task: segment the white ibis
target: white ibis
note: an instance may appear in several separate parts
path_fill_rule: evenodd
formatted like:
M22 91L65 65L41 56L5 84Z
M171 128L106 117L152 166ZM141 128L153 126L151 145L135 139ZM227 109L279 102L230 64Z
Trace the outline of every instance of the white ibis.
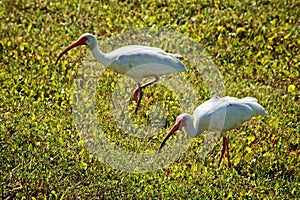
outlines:
M109 53L104 53L100 51L96 37L93 34L85 33L76 41L62 51L58 58L56 62L68 51L77 46L83 45L87 45L92 52L93 55L96 60L101 63L107 68L111 69L119 73L124 74L131 78L138 84L138 88L134 90L133 95L136 103L136 107L134 112L136 113L140 103L143 94L142 91L144 88L158 81L160 75L164 75L176 72L188 72L185 66L180 60L176 59L182 57L180 54L176 54L168 53L159 48L156 48L148 46L132 45L119 48ZM147 77L155 77L155 79L143 85L141 84L141 80ZM139 93L139 99L137 97Z
M227 96L222 98L214 97L205 102L196 108L194 112L194 122L191 115L184 113L179 115L176 119L175 125L171 129L166 136L161 145L158 151L159 153L162 148L170 136L174 134L178 130L182 128L187 133L189 137L193 138L199 136L202 132L206 130L215 131L221 132L223 137L223 146L221 150L220 158L218 163L218 167L219 167L223 157L225 150L227 151L228 167L231 167L230 160L228 144L230 142L226 136L226 131L236 128L252 118L255 114L265 115L267 114L265 110L261 105L257 103L257 99L252 97L246 97L242 99Z

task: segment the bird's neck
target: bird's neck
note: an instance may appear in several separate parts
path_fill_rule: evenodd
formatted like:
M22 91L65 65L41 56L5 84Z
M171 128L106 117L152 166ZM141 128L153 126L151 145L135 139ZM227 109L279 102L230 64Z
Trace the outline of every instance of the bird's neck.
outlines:
M96 46L92 49L91 50L93 55L96 60L101 63L106 67L111 64L111 60L108 58L106 54L101 51L98 46Z
M198 130L197 130L198 128L194 126L193 122L190 123L186 126L184 128L189 137L193 138L197 136L197 134Z

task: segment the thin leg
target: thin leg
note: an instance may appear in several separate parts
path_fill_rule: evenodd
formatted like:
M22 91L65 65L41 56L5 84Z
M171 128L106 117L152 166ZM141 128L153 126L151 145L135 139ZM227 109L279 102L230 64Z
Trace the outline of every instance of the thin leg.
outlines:
M143 89L148 86L154 84L152 83L158 82L160 78L157 76L156 75L155 79L141 86L140 86L134 90L133 94L135 102L138 103L139 99L137 98L138 94L141 90L142 89ZM140 97L141 99L141 94Z
M143 93L142 91L142 87L140 87L138 88L139 98L136 105L134 112L136 114L141 101Z
M226 145L226 136L223 136L223 146L222 147L220 156L217 167L219 168L221 162L224 154L225 153Z
M229 152L229 148L228 143L229 145L229 140L230 139L226 138L226 153L228 161L228 167L231 167L230 156Z

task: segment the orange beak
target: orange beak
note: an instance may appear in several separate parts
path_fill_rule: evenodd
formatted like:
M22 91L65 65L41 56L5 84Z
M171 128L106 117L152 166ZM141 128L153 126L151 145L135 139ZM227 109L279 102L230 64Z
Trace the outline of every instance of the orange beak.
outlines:
M176 122L169 132L168 133L165 138L161 144L159 149L158 152L159 154L162 148L165 144L167 140L168 140L170 136L174 135L176 131L180 129L181 125L181 120L176 120Z
M75 42L73 43L62 51L58 57L55 64L57 64L57 63L59 60L63 55L64 54L75 47L82 45L86 45L86 39L82 38L80 38Z

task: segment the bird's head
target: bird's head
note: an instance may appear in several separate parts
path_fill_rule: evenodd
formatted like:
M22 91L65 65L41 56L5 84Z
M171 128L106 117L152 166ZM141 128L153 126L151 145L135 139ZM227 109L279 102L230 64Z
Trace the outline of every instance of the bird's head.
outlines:
M97 45L97 40L95 36L89 33L84 33L86 34L81 35L78 40L73 43L63 50L58 57L56 61L56 64L60 58L67 52L72 49L78 46L85 45L87 45L92 51Z
M193 119L192 119L191 115L184 113L182 114L181 114L176 118L176 122L167 134L165 138L161 144L160 149L159 147L158 153L162 149L166 142L171 136L175 134L177 130L181 130L181 128L185 129L189 128L189 125L193 123ZM188 134L189 132L185 130Z
M86 33L81 36L80 37L78 40L82 40L83 41L83 45L85 45L89 46L89 47L92 51L97 45L97 40L95 36L89 33Z

